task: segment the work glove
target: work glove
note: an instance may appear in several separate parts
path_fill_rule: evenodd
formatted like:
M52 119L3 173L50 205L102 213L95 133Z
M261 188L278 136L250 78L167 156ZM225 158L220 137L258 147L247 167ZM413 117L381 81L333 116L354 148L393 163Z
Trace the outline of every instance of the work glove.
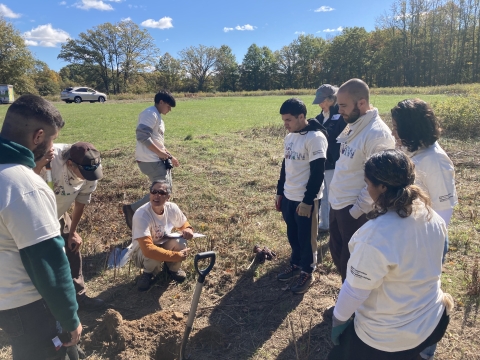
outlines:
M312 205L304 204L306 203L301 202L297 207L296 211L299 216L304 216L310 218L312 210Z
M352 318L351 318L346 321L342 321L338 320L333 314L332 320L332 324L331 339L334 345L339 345L340 343L339 339L341 335L345 330L348 326L352 320Z
M281 195L276 195L275 205L276 209L276 210L280 212L281 210L281 203L283 196Z

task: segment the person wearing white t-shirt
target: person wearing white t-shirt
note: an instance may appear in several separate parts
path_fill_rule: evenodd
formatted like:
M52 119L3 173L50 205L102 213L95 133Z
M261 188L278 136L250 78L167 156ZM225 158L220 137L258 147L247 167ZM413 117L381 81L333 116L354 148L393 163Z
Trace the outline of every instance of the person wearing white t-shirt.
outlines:
M176 102L173 96L167 91L159 91L154 98L154 105L146 109L140 113L136 130L136 141L135 159L139 167L140 171L149 177L150 182L157 180L171 180L170 168L179 166L179 161L173 156L170 153L165 146L164 136L165 132L165 124L161 116L171 111L171 108L176 106ZM146 194L143 198L132 204L122 206L127 226L131 229L133 215L138 208L149 202L149 194Z
M368 193L363 178L363 167L367 158L378 151L395 148L395 141L390 130L380 117L377 109L370 106L368 85L360 79L351 79L342 85L337 92L337 103L339 107L339 112L348 125L336 139L340 144L340 156L336 163L332 181L330 186L329 199L331 209L329 217L330 225L330 233L329 246L333 261L342 278L342 283L345 279L347 270L347 264L350 254L348 250L348 244L352 235L367 221L366 214L371 211L373 202Z
M307 110L305 105L300 99L292 98L283 103L280 109L285 128L289 131L284 140L284 158L277 187L276 210L282 212L283 218L287 225L287 236L292 250L290 263L284 271L276 277L281 281L287 281L299 275L297 280L291 287L291 291L295 293L305 293L314 279L312 273L316 266L317 258L318 212L319 201L322 196L322 185L324 178L324 171L328 145L325 128L315 119L306 119Z
M370 220L353 235L349 244L350 256L347 275L341 289L333 312L332 331L332 340L335 345L328 356L328 360L410 360L417 359L422 349L437 342L443 337L449 322L449 313L454 305L451 296L442 292L440 278L442 270L441 256L446 235L446 226L442 218L430 208L428 195L414 184L415 176L414 163L400 150L385 150L371 156L366 162L364 174L368 192L374 202L374 208L368 215Z
M439 123L431 107L421 99L408 99L400 102L391 110L392 118L392 134L396 139L398 147L407 154L415 165L416 180L415 184L427 192L431 200L433 210L443 218L448 228L454 208L458 204L458 199L456 190L454 165L446 153L441 147L438 142L441 133ZM422 351L421 357L425 359L433 359L436 345ZM448 235L445 242L442 263L448 250Z
M155 180L150 187L150 201L138 209L133 216L132 237L133 250L132 258L136 266L144 270L137 282L137 286L140 291L149 290L152 278L160 272L164 263L168 274L176 281L180 283L185 280L186 274L181 268L181 263L188 256L187 240L193 239L193 230L186 217L176 204L168 201L172 190L170 182L160 180ZM169 237L173 229L181 231L182 237Z
M43 177L46 182L48 178L46 165L50 164L53 189L55 195L57 207L57 214L60 224L62 236L65 241L65 249L69 263L80 309L91 311L100 309L105 306L103 299L87 297L82 269L82 257L80 249L82 243L82 239L76 230L84 212L84 208L90 203L92 194L96 190L97 183L103 176L100 153L92 144L85 142L78 142L73 144L54 144L53 148L41 159L37 162L34 171ZM73 209L71 218L67 212L73 204Z
M41 159L51 147L64 123L60 113L52 104L38 96L32 95L22 95L7 110L0 134L0 316L0 327L7 335L12 346L12 356L14 360L33 359L43 360L64 359L67 351L66 347L71 347L70 351L75 351L82 332L82 326L77 314L78 307L68 261L64 251L64 242L60 234L55 198L54 194L47 184L32 170L35 166L35 160ZM71 340L63 344L58 338L57 320L65 333L69 333Z

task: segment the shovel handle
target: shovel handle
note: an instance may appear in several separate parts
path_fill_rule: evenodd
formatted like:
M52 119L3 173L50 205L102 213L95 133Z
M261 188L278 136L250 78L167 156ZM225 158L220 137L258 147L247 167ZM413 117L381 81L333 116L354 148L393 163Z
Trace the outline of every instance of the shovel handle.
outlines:
M204 283L205 277L206 277L214 266L216 258L216 253L213 251L207 251L209 252L204 252L196 254L194 260L194 265L196 270L199 275L198 282ZM209 258L210 259L210 263L207 267L203 269L199 269L198 266L198 261L203 259L207 259Z

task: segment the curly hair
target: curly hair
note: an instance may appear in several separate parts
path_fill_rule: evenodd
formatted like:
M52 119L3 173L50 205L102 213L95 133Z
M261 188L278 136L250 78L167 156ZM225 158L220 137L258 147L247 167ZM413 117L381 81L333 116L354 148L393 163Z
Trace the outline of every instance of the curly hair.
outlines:
M407 99L398 103L391 111L392 118L396 125L398 136L401 140L402 145L406 147L409 152L413 152L423 147L427 148L432 145L440 138L441 130L438 120L432 109L427 103L420 99Z
M374 204L374 208L367 216L370 220L384 214L390 209L394 209L402 219L411 215L414 201L418 199L426 205L429 214L430 199L426 193L414 184L415 178L415 167L412 161L402 152L398 150L385 150L372 155L365 164L365 176L374 186L385 185L386 191L379 195Z

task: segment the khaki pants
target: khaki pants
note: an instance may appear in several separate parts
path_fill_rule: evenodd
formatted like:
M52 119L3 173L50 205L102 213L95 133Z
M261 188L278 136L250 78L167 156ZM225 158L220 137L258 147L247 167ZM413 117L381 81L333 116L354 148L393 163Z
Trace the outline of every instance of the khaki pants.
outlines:
M159 273L162 269L163 261L159 261L148 258L144 256L140 248L132 255L132 258L136 267L141 268L147 273L152 273L154 276ZM179 251L185 249L187 246L187 241L182 238L178 238L169 240L162 244L158 246L166 250L175 251ZM179 262L165 262L169 270L173 272L177 272L181 267L182 260Z

